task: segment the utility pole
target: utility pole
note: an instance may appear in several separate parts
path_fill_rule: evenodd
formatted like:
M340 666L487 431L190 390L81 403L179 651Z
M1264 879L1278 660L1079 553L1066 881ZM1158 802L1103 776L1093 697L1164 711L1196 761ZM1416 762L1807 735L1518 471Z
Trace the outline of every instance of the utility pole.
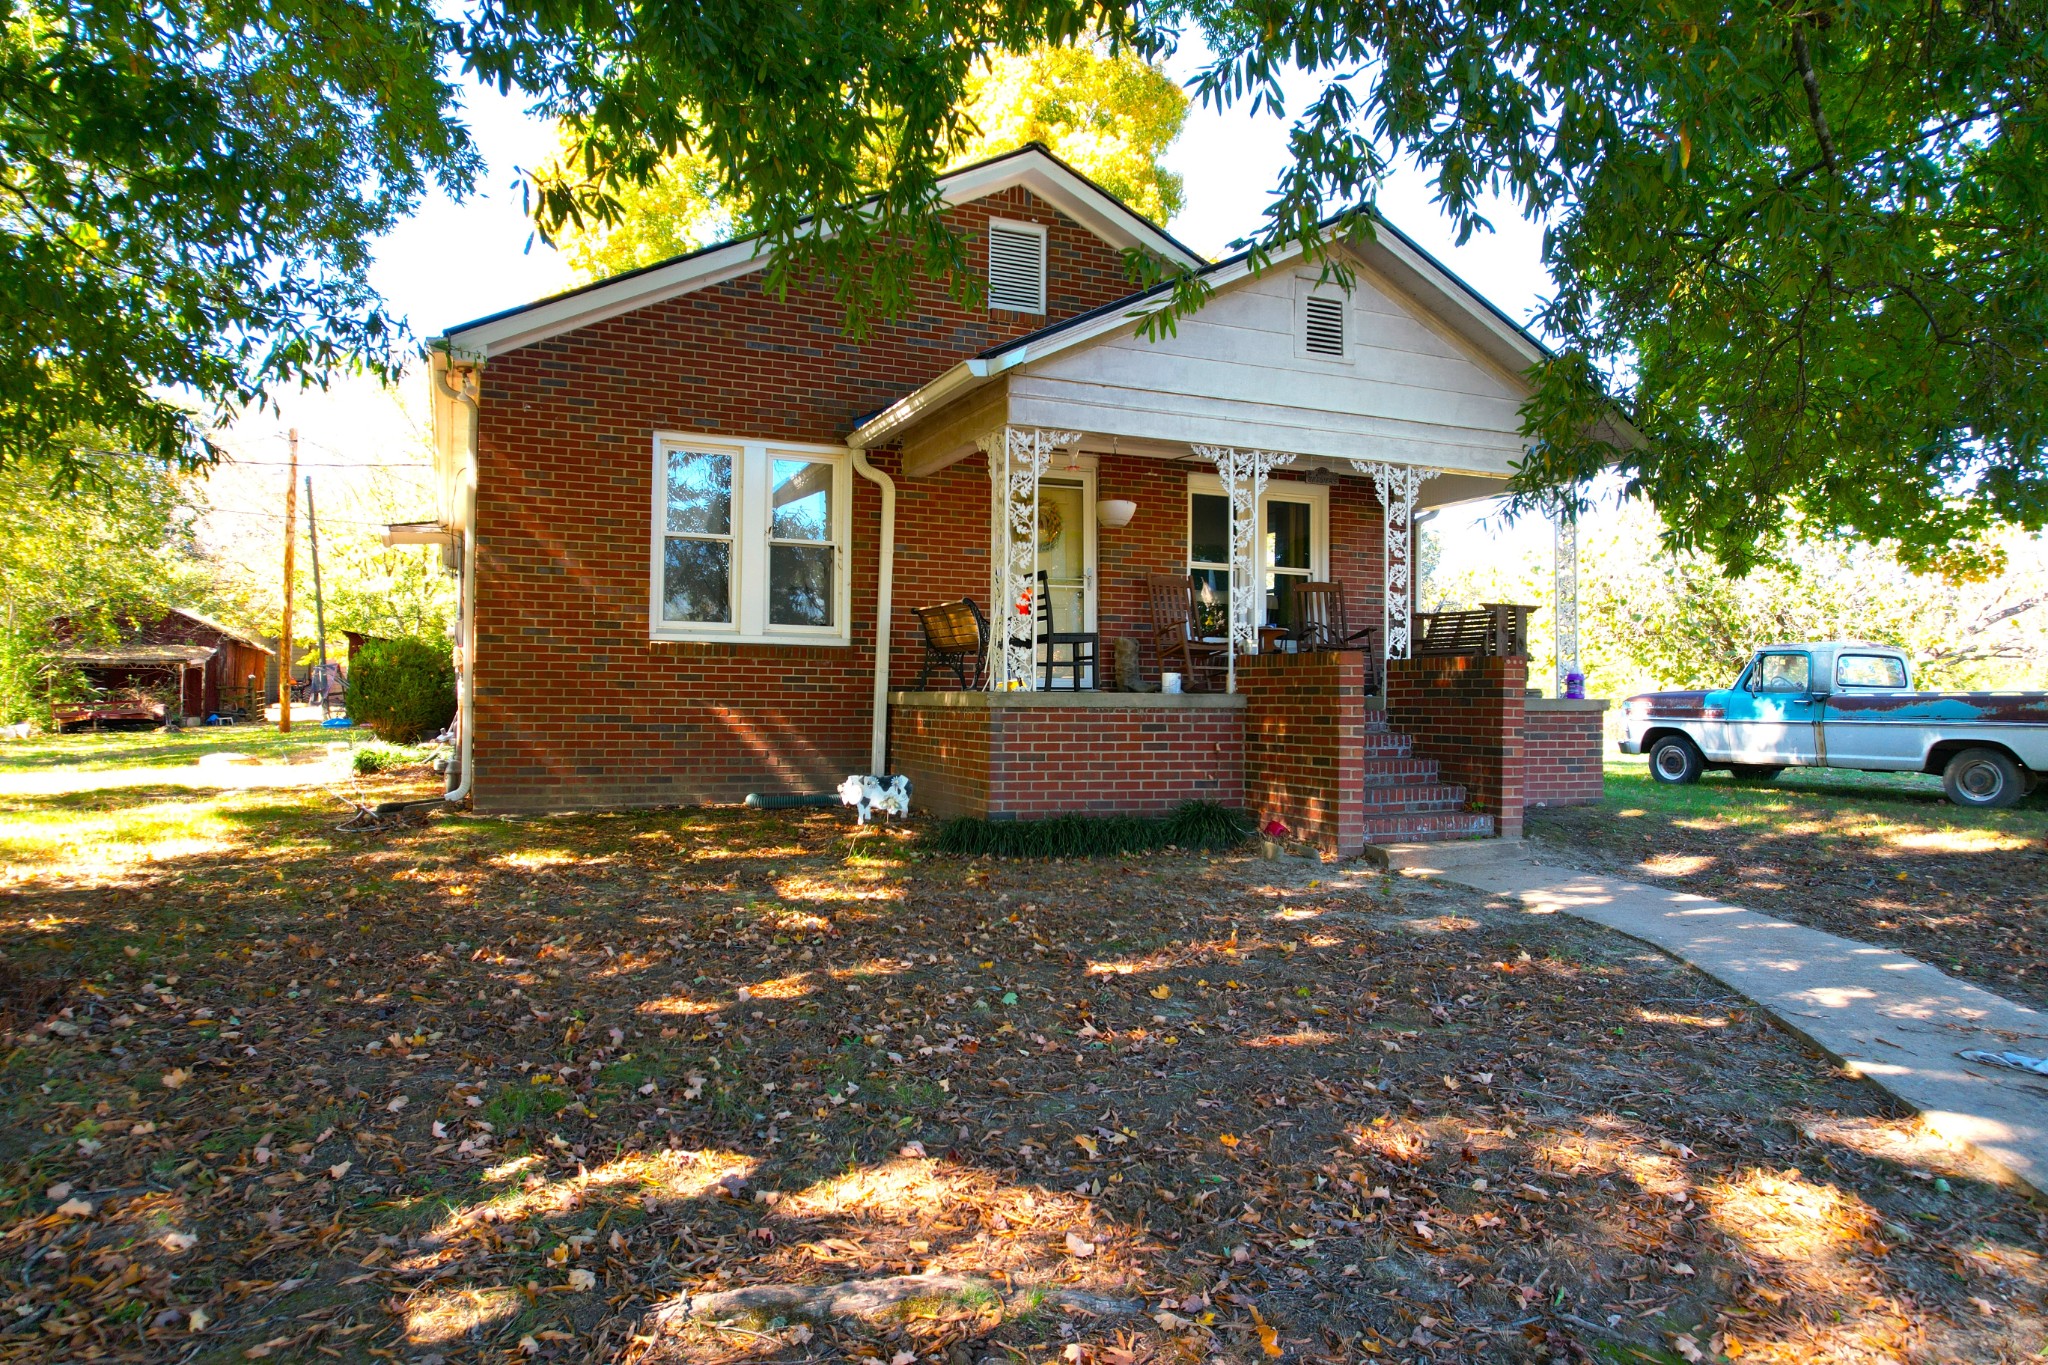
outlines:
M324 627L324 602L322 594L312 475L305 476L309 540L316 605L316 624L319 656L322 717L327 720L329 712L329 690L328 663Z
M284 522L283 587L284 604L280 635L279 660L279 677L280 733L289 733L291 729L291 672L294 589L298 435L295 427L288 434L290 453Z

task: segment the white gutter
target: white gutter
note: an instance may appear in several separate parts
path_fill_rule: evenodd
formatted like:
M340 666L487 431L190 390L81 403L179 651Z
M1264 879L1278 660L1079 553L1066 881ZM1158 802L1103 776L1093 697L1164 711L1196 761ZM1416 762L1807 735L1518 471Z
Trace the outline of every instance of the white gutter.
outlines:
M463 664L458 677L458 705L459 783L444 794L444 800L454 805L468 799L473 786L474 680L476 628L476 524L480 408L476 394L475 367L460 389L449 383L447 368L434 373L435 384L466 413L458 440L456 477L460 490L463 543L463 557L458 603L458 637Z
M888 443L892 433L946 403L958 394L974 387L992 373L990 360L971 359L956 364L939 376L876 415L849 435L846 443L855 450L864 450Z
M870 773L878 777L886 774L888 693L892 650L893 577L896 519L896 487L891 477L870 465L865 450L855 446L852 457L853 467L861 476L880 486L882 499L876 608L877 637L872 710Z

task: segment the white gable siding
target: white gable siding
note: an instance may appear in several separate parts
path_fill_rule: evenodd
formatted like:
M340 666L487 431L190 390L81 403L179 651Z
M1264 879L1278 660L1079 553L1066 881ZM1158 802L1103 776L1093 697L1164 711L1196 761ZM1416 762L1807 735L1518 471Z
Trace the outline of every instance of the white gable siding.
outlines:
M1347 312L1348 349L1342 360L1302 354L1296 271L1282 269L1226 287L1171 336L1154 343L1137 338L1133 328L1023 366L1010 375L1011 421L1119 434L1137 440L1255 445L1307 455L1410 461L1482 474L1505 475L1522 450L1517 409L1528 389L1524 383L1426 319L1420 309L1380 279L1360 270Z

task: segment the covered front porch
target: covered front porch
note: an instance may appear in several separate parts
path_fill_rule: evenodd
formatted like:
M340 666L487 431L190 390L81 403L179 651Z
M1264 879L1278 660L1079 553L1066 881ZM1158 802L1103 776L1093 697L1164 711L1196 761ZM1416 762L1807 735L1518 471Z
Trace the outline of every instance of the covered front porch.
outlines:
M1348 287L1307 271L1216 272L1211 302L1155 340L1128 309L1052 327L962 364L863 423L848 443L892 462L899 512L890 676L903 681L924 672L926 642L912 609L972 596L986 610L985 655L971 691L894 691L889 698L889 765L914 777L921 806L937 813L1024 819L1070 811L1148 811L1196 798L1238 803L1335 853L1353 853L1367 840L1519 833L1529 684L1520 612L1446 642L1418 630L1415 571L1417 515L1500 494L1521 452L1518 410L1539 346L1398 240L1359 248ZM1557 695L1577 692L1575 536L1560 518L1555 601L1558 647ZM1174 583L1186 585L1184 621L1159 605ZM1585 761L1598 771L1597 708ZM1175 673L1190 696L1162 692Z

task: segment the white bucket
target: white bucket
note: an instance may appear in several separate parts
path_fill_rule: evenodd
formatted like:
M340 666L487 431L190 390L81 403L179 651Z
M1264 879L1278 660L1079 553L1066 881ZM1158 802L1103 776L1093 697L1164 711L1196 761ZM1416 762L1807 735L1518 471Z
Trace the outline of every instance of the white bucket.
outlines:
M1166 694L1180 694L1182 690L1182 675L1177 672L1163 672L1162 677L1162 692Z

